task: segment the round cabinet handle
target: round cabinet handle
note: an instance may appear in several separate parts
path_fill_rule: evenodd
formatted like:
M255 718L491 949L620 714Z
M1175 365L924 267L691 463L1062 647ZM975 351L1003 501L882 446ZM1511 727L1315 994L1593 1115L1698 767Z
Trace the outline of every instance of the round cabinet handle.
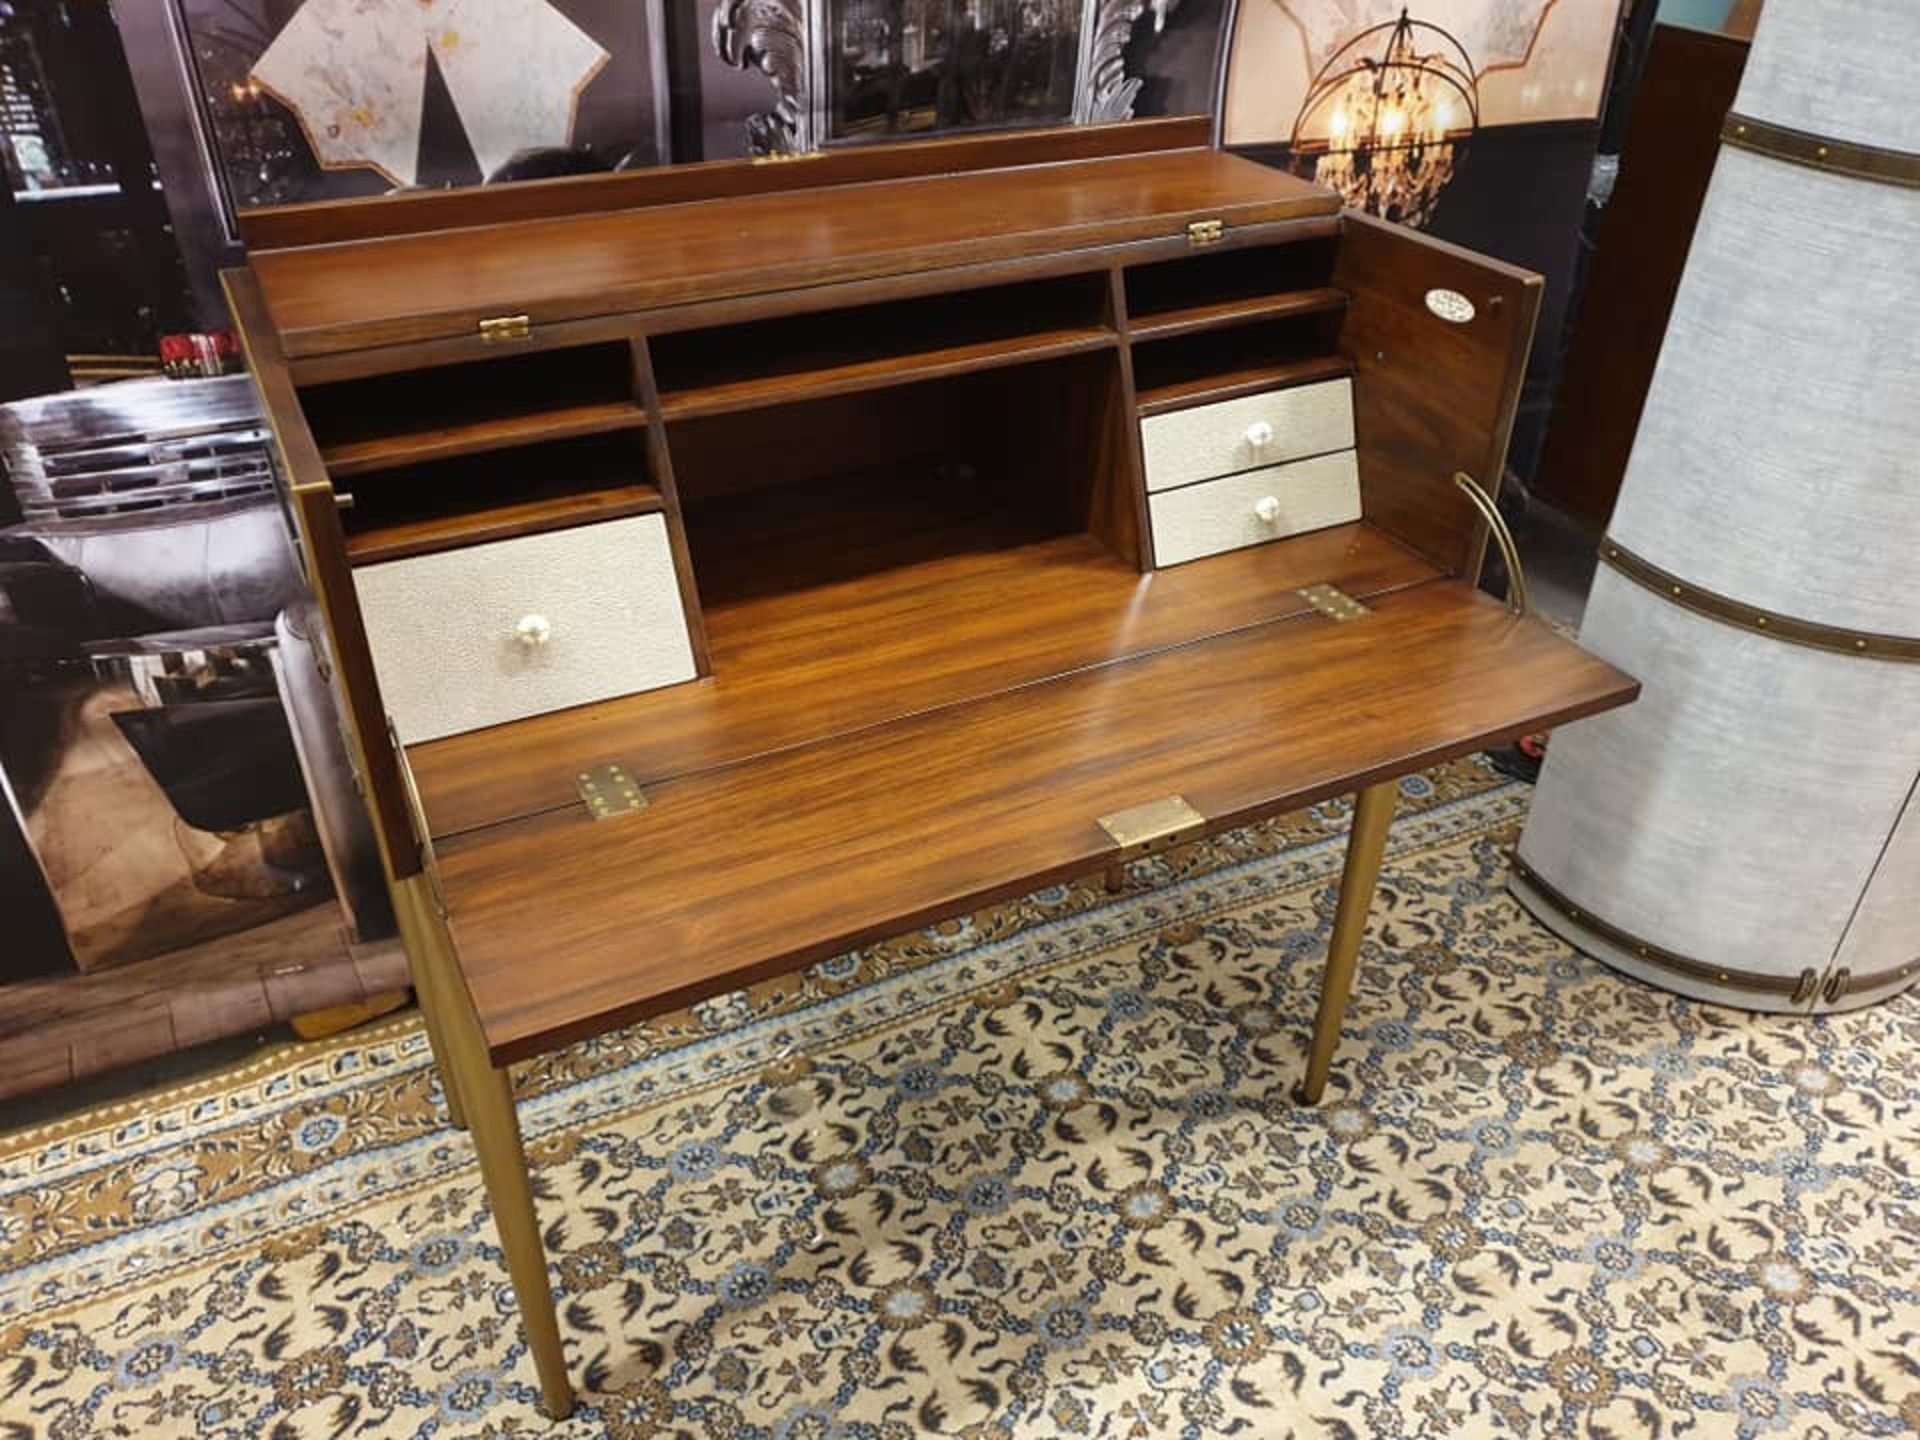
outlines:
M1254 422L1247 427L1245 437L1249 445L1256 450L1263 449L1273 441L1274 437L1273 425L1264 420Z
M1261 497L1253 506L1254 514L1263 523L1272 524L1280 518L1281 506L1276 497L1270 495Z
M551 623L544 615L530 612L519 620L514 629L514 637L524 647L531 649L547 644L552 632Z

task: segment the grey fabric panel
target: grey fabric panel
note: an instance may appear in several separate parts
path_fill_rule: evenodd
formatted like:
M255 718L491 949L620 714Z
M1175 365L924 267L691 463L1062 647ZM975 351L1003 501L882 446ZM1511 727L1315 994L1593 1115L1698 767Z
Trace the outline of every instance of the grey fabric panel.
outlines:
M1643 940L1710 964L1791 976L1829 963L1920 762L1920 666L1857 660L1786 644L1687 612L1603 567L1598 573L1581 634L1582 644L1643 680L1639 702L1555 733L1519 849L1525 861L1574 903Z
M1920 49L1920 5L1913 0L1769 0L1762 13L1735 106L1740 113L1823 136L1907 151L1920 151L1920 105L1913 104L1914 56Z
M1912 794L1887 844L1837 956L1837 963L1850 969L1857 976L1866 976L1920 961L1920 793Z
M1920 637L1920 585L1912 581L1920 543L1920 284L1915 283L1911 257L1920 247L1920 191L1831 176L1735 149L1722 149L1653 381L1610 532L1620 542L1667 571L1740 601L1835 626Z

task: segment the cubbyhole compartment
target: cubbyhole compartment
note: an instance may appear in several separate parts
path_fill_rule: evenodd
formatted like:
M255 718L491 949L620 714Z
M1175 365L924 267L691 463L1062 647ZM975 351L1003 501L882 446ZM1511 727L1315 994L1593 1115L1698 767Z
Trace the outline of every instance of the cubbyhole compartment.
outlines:
M1139 340L1246 324L1279 317L1344 311L1347 297L1331 285L1335 241L1327 239L1199 252L1174 260L1130 267L1124 273L1127 309L1132 337Z
M700 595L710 614L737 601L885 575L910 590L915 570L1073 534L1085 539L1125 478L1088 445L1088 434L1127 423L1111 407L1118 393L1117 359L1106 353L902 386L882 406L858 397L832 397L739 414L675 422L667 432Z
M1212 402L1290 385L1334 378L1351 373L1350 363L1338 352L1339 313L1321 313L1253 323L1225 330L1196 332L1134 347L1133 358L1138 406L1142 416L1195 404Z
M663 509L662 493L649 477L643 437L630 434L606 434L466 455L359 477L350 488L340 487L352 500L341 513L348 557L357 566Z
M649 340L664 415L671 419L724 413L797 399L853 392L1029 362L1112 346L1117 338L1107 321L1105 275L1089 273L896 300L816 313L656 335Z
M624 341L580 347L505 355L428 369L306 386L300 393L305 414L330 475L335 479L549 441L634 429L647 421L635 394L631 349Z

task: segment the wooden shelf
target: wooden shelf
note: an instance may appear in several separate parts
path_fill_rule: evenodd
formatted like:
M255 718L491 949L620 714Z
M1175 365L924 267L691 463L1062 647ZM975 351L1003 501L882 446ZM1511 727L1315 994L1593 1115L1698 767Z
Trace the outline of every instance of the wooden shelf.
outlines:
M1022 364L1112 347L1119 342L1114 331L1093 327L1072 327L782 372L778 371L662 391L660 408L665 419L690 418L873 389Z
M661 510L664 504L660 490L651 484L634 484L602 489L568 491L453 513L399 515L356 527L349 511L346 547L349 559L356 567L518 536Z
M339 478L490 451L638 428L646 423L645 411L631 399L570 405L515 414L488 416L405 433L363 436L321 446L321 457L332 477Z
M1328 287L1272 295L1238 298L1129 316L1130 331L1133 342L1148 341L1261 321L1309 315L1338 313L1346 308L1348 298L1344 291Z
M955 512L944 543L931 543L930 520L894 554L913 561L882 567L863 560L837 580L819 581L822 565L808 557L841 544L833 532L807 533L797 511L792 522L736 532L715 548L723 529L688 516L702 592L720 586L705 608L714 675L708 680L567 710L409 748L433 833L442 839L523 816L578 807L574 771L617 758L645 786L757 757L1309 610L1298 588L1324 580L1366 599L1436 578L1438 570L1372 526L1360 522L1222 555L1144 576L1085 532L1019 540ZM755 555L807 587L736 585ZM855 534L856 548L878 542Z
M1343 356L1327 355L1261 366L1250 366L1139 390L1137 396L1139 414L1144 417L1201 403L1209 403L1288 386L1350 376L1353 367Z

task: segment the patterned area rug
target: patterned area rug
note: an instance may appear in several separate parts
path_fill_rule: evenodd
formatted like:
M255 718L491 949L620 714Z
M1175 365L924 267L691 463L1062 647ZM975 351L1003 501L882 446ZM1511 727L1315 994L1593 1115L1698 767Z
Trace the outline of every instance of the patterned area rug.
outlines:
M580 1411L565 1427L543 1422L465 1137L440 1127L421 1034L410 1020L288 1052L174 1092L0 1141L0 1436L701 1436L796 1440L1075 1436L1831 1436L1920 1432L1920 1002L1817 1023L1749 1016L1681 1001L1604 972L1535 925L1504 893L1505 858L1527 795L1470 760L1409 781L1328 1104L1306 1111L1291 1103L1328 928L1345 807L1330 805L1135 866L1127 892L1064 886L556 1056L520 1078Z

